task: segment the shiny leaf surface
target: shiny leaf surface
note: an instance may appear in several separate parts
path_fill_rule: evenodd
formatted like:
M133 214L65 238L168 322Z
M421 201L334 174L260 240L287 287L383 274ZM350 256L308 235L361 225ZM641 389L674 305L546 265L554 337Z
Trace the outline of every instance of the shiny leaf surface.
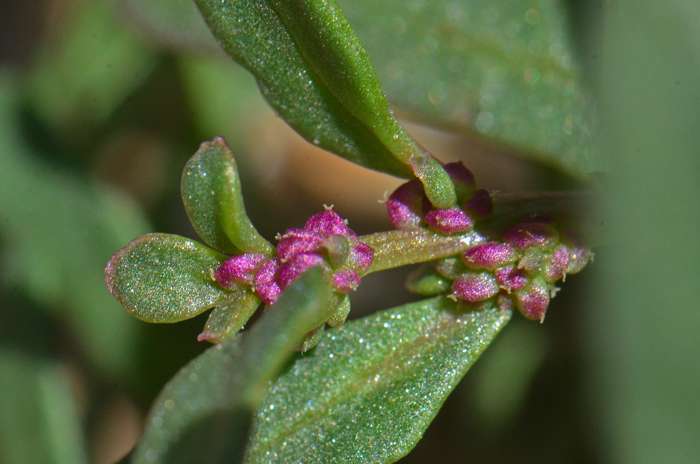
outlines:
M328 331L314 351L299 359L290 370L278 379L257 413L247 454L246 463L277 462L334 463L338 462L385 463L394 462L412 449L436 414L446 397L510 317L510 313L488 310L457 315L454 311L457 304L446 298L436 298L385 311L361 320L350 321L341 329Z
M176 235L162 234L148 234L135 239L113 256L106 268L106 281L110 291L132 315L147 322L164 323L175 322L191 318L211 308L226 297L227 293L216 283L212 276L214 271L225 261L226 257L194 241Z
M207 23L227 52L254 75L265 97L278 114L309 141L363 166L408 178L412 170L404 163L413 155L423 156L423 152L398 124L388 106L369 59L335 3L331 1L227 0L196 0Z
M183 201L189 217L195 229L202 239L211 246L221 251L231 254L246 252L271 253L274 247L258 233L246 214L236 162L230 149L223 138L217 137L213 141L202 143L198 151L187 163L183 172L181 187Z
M524 156L556 166L579 177L606 166L595 146L591 98L582 81L570 33L564 2L557 0L469 0L458 2L451 0L417 1L395 0L338 0L370 55L389 99L396 107L427 123L470 132L514 148Z
M148 418L145 435L135 452L133 463L180 463L203 462L216 463L233 462L238 451L236 440L245 435L246 414L260 402L270 383L309 332L331 316L326 301L331 292L320 269L312 268L280 295L280 299L267 311L249 332L230 338L211 348L184 367L166 386L156 400Z

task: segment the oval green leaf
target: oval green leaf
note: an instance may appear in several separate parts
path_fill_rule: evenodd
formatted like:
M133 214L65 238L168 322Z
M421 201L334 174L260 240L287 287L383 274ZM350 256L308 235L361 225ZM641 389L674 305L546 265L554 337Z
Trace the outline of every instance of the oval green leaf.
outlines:
M199 236L209 245L225 253L236 254L243 252L254 252L272 254L273 246L258 233L246 214L237 167L233 154L222 137L217 137L212 141L202 143L199 149L187 163L183 172L181 184L182 197L188 215Z
M254 75L265 97L278 114L307 140L349 160L367 167L402 177L411 177L411 170L405 163L413 155L424 155L423 151L403 130L393 116L368 57L334 1L304 0L291 2L287 0L195 0L207 23L228 54Z
M213 307L228 294L212 279L213 272L225 261L226 257L194 241L179 236L166 234L148 234L135 239L113 256L105 269L107 285L110 291L132 315L147 322L160 323L177 322L191 318Z
M524 156L554 165L579 177L605 167L600 152L594 143L594 125L591 96L582 81L564 1L557 0L473 0L457 2L450 0L415 1L397 0L339 0L349 20L371 56L389 99L398 108L429 124L467 131L512 147Z
M308 333L331 316L327 302L331 292L322 271L313 267L283 292L274 306L270 307L250 331L228 339L206 351L183 368L166 386L156 400L147 420L144 436L134 454L133 464L176 463L188 464L195 462L218 463L238 462L235 457L243 448L248 413L260 403L270 384Z
M300 359L273 386L257 413L247 453L246 463L294 462L315 463L390 463L407 454L416 444L450 392L510 318L510 313L493 310L456 314L456 303L440 297L385 311L367 318L348 322L343 329L329 331L314 351Z

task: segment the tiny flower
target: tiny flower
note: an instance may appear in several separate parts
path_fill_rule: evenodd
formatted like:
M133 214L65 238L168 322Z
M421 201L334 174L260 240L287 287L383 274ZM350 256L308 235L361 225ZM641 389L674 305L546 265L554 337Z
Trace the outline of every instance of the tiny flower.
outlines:
M267 255L259 253L245 253L247 254L235 255L226 261L216 270L214 275L215 279L222 287L230 290L241 284L252 285L256 273L265 260L270 259Z
M422 183L418 179L414 179L398 187L389 197L386 204L389 217L392 222L397 229L408 229L420 227L424 215L431 207L430 203L425 194Z
M428 225L434 229L447 235L451 235L458 232L464 232L472 228L474 220L458 207L453 207L449 209L436 209L432 210L425 215L425 220Z
M347 293L352 290L356 290L360 283L360 276L356 272L351 269L342 269L335 272L332 277L332 284L334 288L338 291L342 293Z
M493 272L500 286L509 293L522 287L527 283L528 279L526 272L522 269L518 269L515 265L508 265L498 268Z
M471 248L463 253L462 259L466 265L473 269L484 269L493 270L498 267L513 263L518 259L518 254L513 247L505 243L491 242Z
M550 301L550 291L546 282L538 278L530 282L523 288L515 292L516 298L516 305L522 314L529 319L543 321Z
M445 170L454 184L457 195L458 201L460 203L464 201L472 195L476 189L476 182L474 176L470 170L465 167L463 163L461 161L450 163L444 165Z
M254 281L254 288L256 292L266 304L273 304L277 299L282 290L277 282L279 269L279 265L277 259L273 259L263 264L256 274Z
M562 278L563 278L570 260L570 249L565 245L561 244L556 246L552 252L548 256L544 266L544 277L547 282L553 283Z
M484 220L489 218L493 212L493 202L491 197L487 190L483 189L479 189L462 205L462 209L469 213L475 220Z
M277 255L281 262L284 262L297 254L316 250L324 239L317 234L308 230L298 229L289 229L279 240L277 248Z
M503 237L506 242L520 249L524 249L533 245L538 247L543 250L550 249L556 245L559 239L557 231L551 225L539 222L524 222L516 226L503 232Z
M478 273L472 272L467 272L457 277L452 286L453 295L459 299L463 300L470 303L474 303L486 300L496 295L499 291L499 287L498 283L493 275L487 272L482 272Z

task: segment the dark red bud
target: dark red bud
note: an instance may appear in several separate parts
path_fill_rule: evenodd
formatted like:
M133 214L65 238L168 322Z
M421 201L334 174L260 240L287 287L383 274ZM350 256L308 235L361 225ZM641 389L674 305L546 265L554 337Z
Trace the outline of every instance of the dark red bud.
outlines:
M485 244L474 247L464 252L462 258L466 265L473 269L486 269L493 270L498 267L515 262L518 258L518 254L514 248L508 244L495 242L490 242Z

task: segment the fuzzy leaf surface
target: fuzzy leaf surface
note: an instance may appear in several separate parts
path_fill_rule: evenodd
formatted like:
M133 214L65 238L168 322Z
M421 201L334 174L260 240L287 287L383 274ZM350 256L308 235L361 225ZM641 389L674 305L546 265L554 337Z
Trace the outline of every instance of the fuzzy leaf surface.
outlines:
M328 331L314 351L297 360L290 371L281 376L267 395L256 416L247 453L246 463L278 462L349 463L390 463L407 454L416 444L448 395L473 363L510 318L510 313L491 310L456 315L456 302L440 297L385 311L363 319L348 322L342 329Z
M106 268L106 281L110 291L132 315L147 322L160 323L177 322L191 318L211 308L226 297L226 292L212 279L212 273L225 261L226 257L199 243L180 236L167 234L148 234L135 239L113 256Z
M338 0L371 57L388 97L395 107L428 123L476 134L513 148L526 157L553 165L579 177L605 167L601 155L594 142L594 126L591 96L582 81L572 40L565 2L558 0L468 0L457 2L449 0L417 1L395 0Z
M393 116L368 57L334 1L308 0L291 2L287 0L195 0L210 28L229 55L254 75L265 97L278 114L310 142L363 166L403 177L411 177L411 168L405 164L412 155L424 155L423 151L403 130Z
M261 400L271 380L276 376L307 334L332 315L327 306L330 289L320 268L312 268L281 294L279 299L261 318L249 332L232 337L206 351L183 368L166 386L156 400L148 418L144 437L135 452L133 463L190 463L195 462L218 463L238 462L234 459L242 452L243 443L235 439L246 436L245 426L249 413Z
M233 154L223 138L217 137L212 141L202 143L198 151L187 163L183 172L181 185L182 197L189 217L195 229L202 239L211 246L221 251L232 254L248 252L271 253L273 246L259 234L246 214L237 167Z

